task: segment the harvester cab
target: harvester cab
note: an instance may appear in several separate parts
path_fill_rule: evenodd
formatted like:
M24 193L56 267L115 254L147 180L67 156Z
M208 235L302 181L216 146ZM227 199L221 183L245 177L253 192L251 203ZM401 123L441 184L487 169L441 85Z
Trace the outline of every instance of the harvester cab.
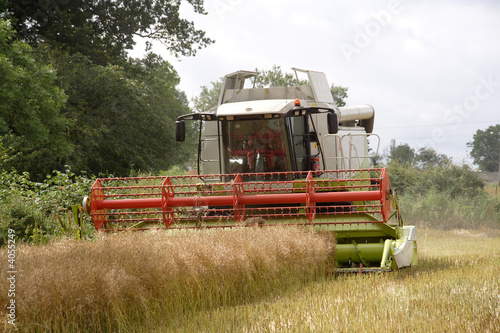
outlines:
M92 187L91 198L84 201L84 210L91 214L96 230L144 229L153 227L174 228L228 228L239 226L307 225L316 229L335 232L337 240L337 262L340 270L388 270L417 265L416 229L412 226L403 226L395 193L391 188L386 169L370 168L370 159L379 152L380 139L374 132L374 109L368 105L349 107L336 107L325 73L294 68L299 84L295 86L262 88L246 87L258 73L250 71L238 71L225 76L220 91L218 106L212 110L180 116L176 123L176 139L184 142L186 135L186 121L200 122L197 174L184 176L98 179ZM376 146L373 156L369 154L368 139ZM308 85L298 79L298 73L307 75Z
M320 72L305 71L294 68L295 72L306 72L310 84L290 87L244 88L245 81L250 80L259 73L247 71L239 71L225 76L221 88L218 107L208 112L196 113L179 117L176 126L178 140L183 142L185 135L185 120L197 120L204 121L203 136L200 140L200 152L198 168L199 174L209 174L270 172L353 169L367 169L371 163L368 153L367 137L371 137L375 140L377 153L380 141L379 137L373 133L374 109L368 105L353 107L336 107L325 74Z

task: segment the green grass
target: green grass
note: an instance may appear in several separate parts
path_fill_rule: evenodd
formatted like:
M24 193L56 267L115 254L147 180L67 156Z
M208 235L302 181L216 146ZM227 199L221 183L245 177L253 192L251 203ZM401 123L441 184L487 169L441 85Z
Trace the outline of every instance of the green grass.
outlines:
M485 187L485 190L488 194L489 195L493 197L500 198L500 188L499 184L495 182L496 183L487 183Z
M485 193L475 196L465 196L453 197L448 194L430 191L424 194L406 194L401 196L399 200L402 215L407 224L413 224L419 227L425 227L437 229L477 229L487 227L496 229L500 229L500 200L490 196Z

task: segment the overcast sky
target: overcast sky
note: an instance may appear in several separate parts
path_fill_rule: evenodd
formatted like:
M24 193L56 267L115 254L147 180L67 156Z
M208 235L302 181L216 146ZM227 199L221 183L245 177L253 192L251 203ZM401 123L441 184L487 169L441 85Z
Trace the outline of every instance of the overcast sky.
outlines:
M415 148L426 146L453 157L456 162L462 162L468 155L466 144L477 130L500 123L500 1L456 1L367 0L349 1L317 0L205 0L207 16L194 14L189 5L182 6L182 16L194 21L197 28L206 31L208 37L217 40L214 44L199 51L195 57L183 57L180 61L171 56L165 48L158 46L154 50L174 65L181 79L180 87L190 99L199 95L200 87L236 70L271 69L274 64L289 72L291 67L295 67L325 72L330 83L349 87L347 105L370 104L375 108L375 132L382 138L381 151L393 138L398 143L406 143ZM132 55L141 57L144 53L136 50Z

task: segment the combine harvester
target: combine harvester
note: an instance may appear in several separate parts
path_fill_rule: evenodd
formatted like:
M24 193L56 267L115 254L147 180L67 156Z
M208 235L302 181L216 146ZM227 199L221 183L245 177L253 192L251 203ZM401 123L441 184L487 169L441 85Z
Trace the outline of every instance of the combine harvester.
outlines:
M194 121L199 128L198 175L163 177L149 177L97 179L91 190L91 198L84 198L83 210L90 215L97 230L113 231L124 230L143 230L153 228L229 228L237 226L305 225L335 233L337 240L336 254L339 270L348 271L392 270L417 264L416 230L414 226L403 226L395 194L391 187L386 169L370 169L370 157L368 151L368 137L376 139L377 153L381 138L372 133L374 123L374 109L370 106L336 107L324 73L294 68L296 76L300 72L307 74L309 84L287 87L245 88L245 81L259 74L251 71L240 71L226 75L221 88L218 106L211 111L180 116L175 124L177 141L185 141L186 121Z

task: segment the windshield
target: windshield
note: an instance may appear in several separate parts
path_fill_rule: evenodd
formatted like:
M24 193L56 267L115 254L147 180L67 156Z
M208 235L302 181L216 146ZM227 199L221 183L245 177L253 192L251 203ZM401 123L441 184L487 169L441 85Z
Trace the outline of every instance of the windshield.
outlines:
M223 132L225 171L227 173L279 172L293 170L291 162L289 138L287 134L285 123L285 118L277 118L273 119L246 120L228 121L223 122Z

